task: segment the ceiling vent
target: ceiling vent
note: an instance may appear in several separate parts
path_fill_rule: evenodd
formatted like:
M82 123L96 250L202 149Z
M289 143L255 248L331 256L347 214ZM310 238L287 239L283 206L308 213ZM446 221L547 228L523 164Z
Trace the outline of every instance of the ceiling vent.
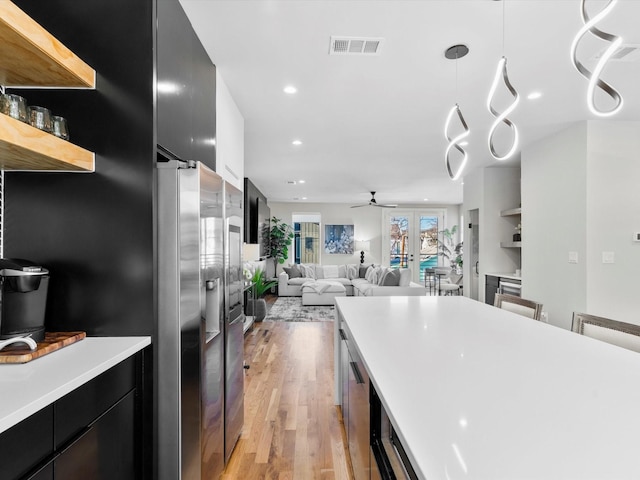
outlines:
M623 44L614 52L609 61L613 61L634 62L640 60L640 45L636 44ZM594 61L598 61L604 54L606 52L606 48L605 48L593 56L592 59Z
M384 38L364 37L346 37L330 36L330 55L361 55L372 56L379 55L380 53Z

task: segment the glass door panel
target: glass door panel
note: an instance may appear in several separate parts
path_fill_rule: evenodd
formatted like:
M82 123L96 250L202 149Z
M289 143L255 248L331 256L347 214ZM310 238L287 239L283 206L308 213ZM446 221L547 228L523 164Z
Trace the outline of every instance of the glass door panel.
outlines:
M407 268L409 260L409 229L410 217L406 215L399 215L397 216L391 216L388 223L389 229L389 265L393 268Z
M439 225L439 217L434 215L419 215L420 234L420 248L419 257L420 255L418 278L419 283L424 284L424 277L425 269L438 266L438 244L437 240Z
M424 270L438 265L437 237L440 226L444 225L444 210L417 210L415 211L402 211L384 212L383 219L383 243L386 247L383 250L382 262L389 265L393 268L412 268L412 281L424 284Z

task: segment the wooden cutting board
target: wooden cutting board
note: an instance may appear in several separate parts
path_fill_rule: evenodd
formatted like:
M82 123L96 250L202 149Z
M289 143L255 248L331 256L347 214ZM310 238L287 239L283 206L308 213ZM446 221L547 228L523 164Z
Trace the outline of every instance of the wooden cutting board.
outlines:
M44 341L37 343L37 349L32 351L24 344L18 344L7 347L0 351L0 364L13 363L25 363L48 354L52 352L81 340L85 338L86 333L77 331L75 332L46 332Z

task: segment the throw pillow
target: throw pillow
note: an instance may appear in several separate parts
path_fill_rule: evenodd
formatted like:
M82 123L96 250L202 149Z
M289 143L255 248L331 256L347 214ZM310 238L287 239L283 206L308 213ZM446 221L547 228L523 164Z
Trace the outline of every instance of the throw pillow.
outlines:
M352 280L356 278L359 278L358 265L354 264L347 264L346 267L346 277L350 280Z
M316 279L315 270L314 266L301 264L299 268L300 268L303 274L302 276L306 278Z
M377 276L376 281L377 279L377 285L382 285L382 282L385 276L390 270L390 268L385 268L380 270L379 269Z
M315 274L315 279L323 279L325 278L324 271L324 266L320 265L313 265L314 270Z
M411 279L411 269L409 268L401 268L403 269L399 269L400 273L400 277L399 286L409 286Z
M367 270L365 277L368 283L375 284L377 284L377 270L374 266L369 266Z
M359 267L358 279L359 278L366 278L366 274L370 266L368 265L362 265L362 263Z
M294 264L289 267L283 267L283 269L287 274L289 277L289 279L302 277L302 273L297 265Z
M338 266L336 265L324 265L323 268L324 278L326 279L330 279L339 278L338 273Z
M388 269L382 277L381 281L379 283L380 286L397 286L399 285L401 273L398 269Z

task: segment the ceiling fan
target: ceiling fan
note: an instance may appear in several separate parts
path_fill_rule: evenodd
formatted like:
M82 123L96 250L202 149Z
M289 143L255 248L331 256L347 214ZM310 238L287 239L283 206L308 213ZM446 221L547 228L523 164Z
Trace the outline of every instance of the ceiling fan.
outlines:
M372 206L386 208L395 208L398 206L394 204L380 204L376 202L375 197L375 191L371 191L371 199L368 203L356 205L352 205L351 208L356 208L368 206Z

